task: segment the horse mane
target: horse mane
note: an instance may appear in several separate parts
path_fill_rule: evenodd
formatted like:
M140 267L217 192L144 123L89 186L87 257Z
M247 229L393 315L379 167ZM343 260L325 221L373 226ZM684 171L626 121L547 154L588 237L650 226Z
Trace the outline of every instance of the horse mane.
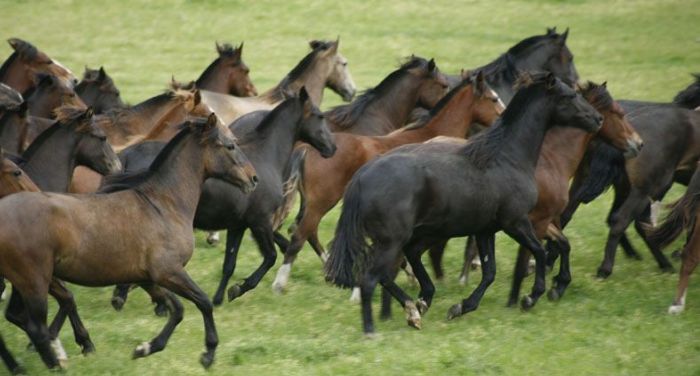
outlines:
M582 95L595 109L600 110L607 110L612 109L614 101L612 97L607 89L605 85L598 85L588 80L586 83L579 87Z
M168 88L164 93L155 96L133 106L122 108L112 108L101 114L105 116L98 117L98 122L104 125L112 124L126 121L128 117L139 112L144 108L149 106L158 104L169 101L172 98L177 95L177 93L184 90Z
M428 61L420 57L415 56L411 56L396 70L391 73L376 86L366 90L361 94L351 103L334 107L324 113L326 117L342 129L348 128L354 125L372 102L383 94L385 90L401 79L406 74L409 69L413 69L422 66L427 66Z
M512 127L521 116L522 113L528 110L534 98L539 97L531 91L543 89L544 84L548 73L538 73L534 74L526 73L521 75L516 83L517 92L510 104L495 124L471 138L469 143L464 146L461 151L472 163L477 169L484 169L494 162L502 147L504 140ZM527 93L520 93L520 91L530 91Z
M22 158L28 160L35 154L37 149L49 138L62 128L73 124L85 116L87 111L92 111L92 110L70 105L63 105L54 110L54 113L56 117L55 122L47 129L40 133L34 141L27 148L22 155ZM86 133L90 132L91 128L90 126L81 126L74 127L74 131L78 133ZM92 121L92 113L90 116L90 121Z
M207 67L195 82L198 82L211 73L214 68L220 61L222 57L230 58L235 56L238 51L240 47L235 48L229 43L225 43L222 45L217 45L217 50L220 55L207 66ZM243 60L239 59L239 62Z
M313 64L317 55L321 52L329 49L335 42L331 41L314 40L310 42L312 49L312 51L307 54L281 81L270 93L272 101L281 101L287 98L289 93L286 92L286 87L291 83L302 77L302 76Z
M692 75L694 77L695 81L688 86L688 87L681 91L674 97L673 102L675 104L686 108L696 103L700 102L700 73L696 73Z
M5 61L0 68L0 77L4 77L9 69L12 65L19 55L16 51L13 51L13 52Z
M218 138L219 134L219 128L215 126L210 130L205 130L200 126L191 126L191 123L200 124L208 120L200 117L191 121L186 121L179 126L181 129L165 146L147 169L135 172L125 172L113 174L105 176L103 183L97 193L111 193L136 188L146 181L158 171L159 171L177 148L192 134L202 137L202 143L209 143Z
M61 129L62 126L60 121L55 121L51 126L39 134L31 144L27 148L22 154L22 158L29 161L43 143Z
M7 111L17 111L20 107L24 101L24 99L21 94L9 86L4 84L0 83L0 109Z
M470 77L464 79L444 96L440 99L436 105L429 111L430 117L437 115L438 113L442 111L457 93L458 93L464 88L469 85L474 83L474 80Z

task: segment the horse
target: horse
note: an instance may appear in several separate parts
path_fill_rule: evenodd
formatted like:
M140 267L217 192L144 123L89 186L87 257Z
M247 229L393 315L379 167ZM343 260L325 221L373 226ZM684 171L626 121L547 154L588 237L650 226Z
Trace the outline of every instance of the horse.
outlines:
M385 136L363 136L347 133L336 133L335 138L338 150L332 158L323 158L316 152L305 146L298 147L296 152L304 153L305 157L298 187L302 201L295 223L289 246L284 253L284 263L279 269L273 285L273 291L282 292L287 284L292 264L306 241L308 241L321 259L325 261L325 252L318 238L318 225L325 214L333 208L342 197L345 188L355 172L363 165L375 157L401 145L425 141L436 136L466 137L473 121L489 125L493 123L504 109L497 95L485 82L483 74L480 73L474 77L468 77L446 95L431 111L432 119L422 126L402 128Z
M13 283L13 291L5 316L23 325L47 368L56 368L59 364L49 345L49 333L46 323L48 281L55 277L74 283L89 286L103 286L121 283L137 283L168 304L169 312L168 322L157 337L136 347L133 357L144 357L163 350L170 336L183 317L183 308L176 294L193 302L201 312L204 320L206 350L199 359L206 369L212 364L218 342L211 302L206 295L191 279L184 269L192 254L194 245L191 227L202 184L207 177L216 177L250 192L255 186L257 179L253 168L230 136L218 129L216 116L189 121L183 124L183 130L169 142L148 170L140 174L114 177L103 194L69 195L24 192L15 194L0 201L0 220L4 224L0 232L0 273ZM25 226L31 222L41 231L27 237L34 226ZM113 215L116 210L121 211L119 216ZM115 265L114 260L125 261Z
M326 279L339 287L347 288L359 285L361 289L363 328L366 335L375 332L370 303L377 281L400 301L407 314L409 325L421 328L421 312L425 313L432 300L434 287L419 257L425 248L440 240L457 236L476 235L483 271L482 281L470 297L451 307L447 316L451 319L476 309L482 296L495 277L494 234L501 230L532 251L537 262L535 283L531 294L520 301L523 309L531 309L545 290L545 253L526 214L536 204L537 192L534 175L541 145L547 129L558 124L576 127L592 132L599 130L602 118L581 96L551 73L532 76L524 75L520 89L495 125L478 135L466 146L447 143L408 145L399 148L366 164L355 174L346 191L342 210L326 267ZM392 281L405 255L421 285L420 298L416 303Z
M323 95L323 90L326 86L337 93L346 101L350 101L355 95L356 87L349 72L347 59L338 52L339 40L333 41L319 41L315 40L310 42L311 52L304 57L277 85L259 96L241 98L205 90L202 91L202 98L225 124L229 124L239 117L247 113L258 110L270 110L287 98L295 95L301 87L305 87L314 105L320 106Z
M37 81L36 85L22 94L28 104L28 111L30 115L46 118L54 118L53 110L63 105L67 105L86 108L87 107L77 95L73 88L65 85L63 82L53 75L47 75L41 74L36 77Z
M5 109L0 117L0 144L7 152L15 154L21 154L38 135L54 124L54 120L45 118L28 115L28 103L22 99L22 102L17 106L9 106L0 104L0 107Z
M90 69L86 65L82 80L75 86L75 91L84 103L88 106L92 107L96 114L101 114L109 110L117 108L122 108L126 107L120 96L120 92L115 85L111 77L106 72L103 67L96 69Z
M253 97L258 95L257 89L249 77L250 70L242 58L243 41L239 46L234 48L231 44L226 43L219 45L217 41L216 47L219 57L214 60L204 71L195 82L195 85L198 89L240 97Z
M74 74L67 68L54 59L49 58L45 53L39 50L29 42L16 38L9 38L8 42L14 51L5 61L0 68L0 83L4 83L21 93L22 93L35 86L34 76L38 73L48 74L56 77L69 87L73 87L78 81Z
M561 229L559 219L568 203L569 182L576 172L591 141L597 139L607 143L624 153L626 159L634 158L641 152L643 141L625 117L625 113L621 106L615 102L608 91L605 82L601 85L589 82L579 88L582 95L603 117L603 125L596 135L586 133L577 129L558 127L547 132L537 164L535 177L538 188L538 200L534 208L530 211L529 216L539 240L547 239L551 245L555 245L562 256L559 274L554 277L555 286L548 293L549 300L560 300L571 281L569 262L570 244ZM528 271L529 251L521 247L518 254L508 306L516 305L522 282ZM466 281L469 265L476 254L476 249L467 249L460 280Z
M429 60L415 56L411 56L396 70L391 73L375 87L366 91L354 101L349 104L338 106L326 112L329 126L332 131L362 135L381 135L386 134L403 126L407 123L413 109L418 106L427 109L431 108L448 92L448 83L445 77L438 69L433 59Z
M700 224L697 220L699 210L698 201L700 194L700 168L697 167L688 185L686 192L681 198L671 205L671 210L664 221L658 227L649 229L648 240L661 250L678 237L683 230L687 229L687 239L681 254L682 263L676 296L672 304L668 309L668 314L678 314L684 311L686 302L686 296L690 275L700 262L700 245L698 237L700 233Z

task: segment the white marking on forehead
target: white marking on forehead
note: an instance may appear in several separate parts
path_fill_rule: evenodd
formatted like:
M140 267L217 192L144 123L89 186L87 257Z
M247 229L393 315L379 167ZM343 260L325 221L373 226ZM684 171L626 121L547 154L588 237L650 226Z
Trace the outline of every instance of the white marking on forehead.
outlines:
M52 61L53 63L67 71L67 72L73 76L75 76L73 72L68 68L59 62L58 60L52 59Z

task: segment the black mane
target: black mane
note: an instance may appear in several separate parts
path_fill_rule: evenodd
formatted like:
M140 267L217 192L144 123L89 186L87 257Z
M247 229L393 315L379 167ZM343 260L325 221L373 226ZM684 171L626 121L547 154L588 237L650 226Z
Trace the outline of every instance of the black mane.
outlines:
M681 107L693 109L700 106L700 74L694 74L693 77L696 80L685 89L678 93L673 99L673 103Z

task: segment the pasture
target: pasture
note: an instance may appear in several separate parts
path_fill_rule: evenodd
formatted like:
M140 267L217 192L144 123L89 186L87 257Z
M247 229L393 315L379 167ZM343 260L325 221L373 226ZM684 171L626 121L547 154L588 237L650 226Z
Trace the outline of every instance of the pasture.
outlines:
M543 33L548 26L571 29L567 42L581 78L607 83L615 99L638 99L667 102L689 83L700 59L700 1L608 1L458 2L452 1L336 2L290 0L286 1L74 2L1 2L3 38L23 37L80 75L84 66L106 68L127 102L137 103L162 91L173 75L180 81L194 80L215 57L214 42L245 43L243 58L251 70L251 78L261 92L277 83L308 51L308 40L340 38L340 46L359 89L374 86L408 54L434 58L443 72L451 73L488 63L524 37ZM437 293L420 332L406 325L402 312L395 303L393 319L376 323L379 337L369 341L362 336L359 307L348 301L349 291L337 289L324 282L320 261L308 246L298 256L286 294L278 296L269 289L282 257L255 290L214 310L220 341L216 362L209 371L215 374L431 374L660 374L700 374L700 284L691 282L686 312L676 317L665 313L674 295L678 274L662 274L636 234L631 237L645 259L634 262L619 253L614 273L606 282L594 278L608 231L604 221L611 202L610 193L579 210L565 231L572 245L572 283L563 299L555 304L543 299L531 312L505 308L517 247L512 240L497 235L497 276L478 310L448 323L446 310L471 292L480 274L474 272L466 288L458 284L464 240L452 240L445 255L446 279L436 283ZM163 352L146 359L130 360L134 346L158 333L165 320L154 315L150 301L144 292L134 290L122 312L115 312L110 305L111 288L70 287L98 352L83 358L67 326L60 337L69 355L69 374L205 374L197 359L203 348L201 315L190 302L185 302L185 317ZM220 277L223 246L207 246L202 232L196 232L197 248L186 270L209 295L213 293ZM2 318L0 330L10 349L31 375L48 373L37 355L25 349L28 340L25 334ZM246 277L261 261L253 240L245 237L233 281ZM330 242L340 210L336 207L324 220L319 231L322 243ZM323 109L342 103L340 98L326 89ZM413 295L418 291L401 274L398 282ZM11 53L10 46L2 43L0 53L3 59ZM668 197L668 203L684 191L677 186ZM57 308L51 300L50 318Z

